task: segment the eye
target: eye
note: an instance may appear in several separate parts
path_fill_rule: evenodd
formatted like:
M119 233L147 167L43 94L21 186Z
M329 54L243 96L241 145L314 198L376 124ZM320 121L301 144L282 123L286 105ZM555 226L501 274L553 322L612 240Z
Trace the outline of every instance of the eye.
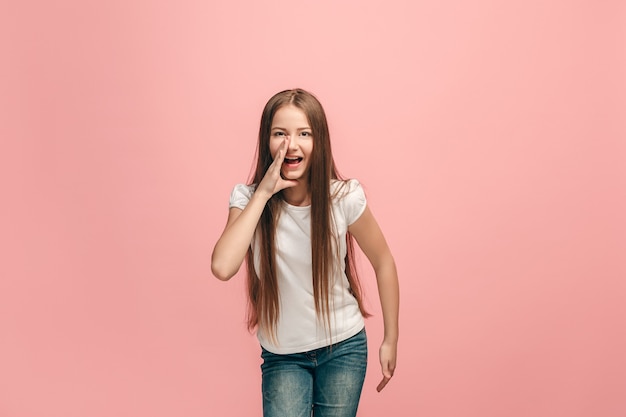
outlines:
M300 134L300 136L308 137L312 136L312 133L308 131L302 131Z
M273 137L274 136L280 137L285 136L284 132L280 131L276 131L273 133Z

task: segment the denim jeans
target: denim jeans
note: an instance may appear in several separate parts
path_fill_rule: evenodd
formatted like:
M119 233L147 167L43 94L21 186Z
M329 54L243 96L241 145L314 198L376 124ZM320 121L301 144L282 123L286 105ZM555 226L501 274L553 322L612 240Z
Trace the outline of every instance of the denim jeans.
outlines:
M367 358L367 345L365 328L356 335L346 340L333 345L302 353L281 355L271 353L262 348L262 377L263 411L264 417L344 417L355 417L366 372Z

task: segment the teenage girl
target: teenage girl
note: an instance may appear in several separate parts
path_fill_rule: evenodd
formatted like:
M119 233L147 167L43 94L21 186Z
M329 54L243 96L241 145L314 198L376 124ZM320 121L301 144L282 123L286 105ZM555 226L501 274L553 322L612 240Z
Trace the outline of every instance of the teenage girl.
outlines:
M381 391L392 377L396 366L399 294L397 274L394 260L382 233L366 202L364 191L358 181L340 179L333 160L326 116L320 103L312 94L300 89L279 92L268 101L261 116L255 173L250 185L237 184L231 194L228 221L212 253L212 273L221 280L228 280L237 273L245 258L247 262L249 301L248 327L256 330L262 349L262 388L264 417L328 416L341 417L355 416L364 380L367 361L367 347L361 289L356 273L353 246L354 239L371 263L376 275L384 322L384 336L379 352L383 378L376 390Z

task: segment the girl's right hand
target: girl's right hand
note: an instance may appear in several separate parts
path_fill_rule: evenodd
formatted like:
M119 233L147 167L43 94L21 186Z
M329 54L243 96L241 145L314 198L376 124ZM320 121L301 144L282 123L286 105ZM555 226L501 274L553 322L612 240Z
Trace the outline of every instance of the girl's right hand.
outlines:
M243 210L236 207L230 208L228 220L220 238L215 245L211 259L211 270L216 277L221 280L228 280L238 272L248 252L261 216L267 202L275 193L286 188L295 186L299 183L294 180L284 180L281 175L281 168L288 149L290 139L286 138L275 154L274 159L250 200Z
M258 185L255 193L261 193L269 200L274 194L286 188L295 186L298 182L294 180L286 180L281 177L281 168L285 158L289 144L289 137L286 137L283 143L274 157L274 161L273 161L259 185Z

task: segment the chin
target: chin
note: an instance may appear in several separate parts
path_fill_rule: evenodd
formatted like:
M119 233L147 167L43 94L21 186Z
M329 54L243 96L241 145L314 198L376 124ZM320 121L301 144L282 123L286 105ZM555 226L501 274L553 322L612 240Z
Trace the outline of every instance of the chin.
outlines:
M283 178L289 180L299 180L302 178L302 174L298 172L290 172L286 174L284 172L283 174Z
M309 177L309 170L305 169L302 168L304 167L299 167L299 169L285 172L281 170L281 174L283 178L283 179L296 181L300 181L307 180Z

